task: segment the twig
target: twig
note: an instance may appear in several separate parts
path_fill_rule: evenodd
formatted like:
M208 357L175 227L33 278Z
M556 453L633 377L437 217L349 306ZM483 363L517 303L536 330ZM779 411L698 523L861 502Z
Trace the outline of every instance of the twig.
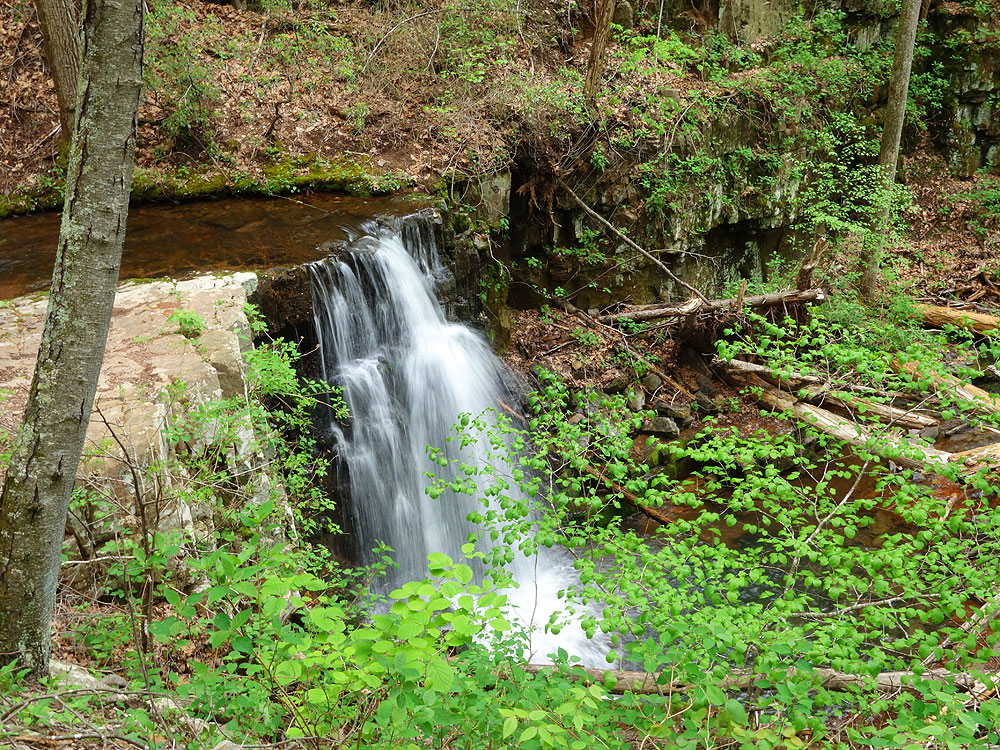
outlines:
M443 13L449 9L436 9L415 14L404 19L399 22L388 31L375 45L362 68L361 72L362 76L366 73L371 62L378 50L388 39L393 33L406 24L421 17Z
M672 280L692 293L704 303L708 303L708 299L700 291L677 276L658 259L631 239L620 230L591 208L561 179L557 177L557 182L584 211L592 218L597 221L658 267Z

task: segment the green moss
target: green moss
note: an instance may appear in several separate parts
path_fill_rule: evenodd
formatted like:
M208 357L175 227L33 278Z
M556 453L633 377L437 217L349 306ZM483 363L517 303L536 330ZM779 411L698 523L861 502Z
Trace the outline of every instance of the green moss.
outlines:
M63 193L61 185L27 189L18 189L7 195L0 195L0 219L39 211L56 210L62 207L63 201Z
M206 199L245 195L279 195L309 190L344 193L359 196L386 195L401 189L409 183L405 176L371 170L367 161L350 158L331 160L310 155L284 159L264 168L262 177L239 172L224 174L215 171L193 172L187 168L171 171L135 168L131 196L132 204L172 200ZM47 186L37 188L18 190L0 198L0 218L40 211L58 209L62 206L64 181L52 180Z

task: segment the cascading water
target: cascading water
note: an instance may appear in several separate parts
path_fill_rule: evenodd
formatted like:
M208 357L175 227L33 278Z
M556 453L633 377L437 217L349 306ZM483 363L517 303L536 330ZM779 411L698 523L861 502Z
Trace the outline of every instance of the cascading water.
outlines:
M440 551L459 561L469 534L478 531L466 516L481 508L472 497L450 492L435 500L428 497L429 473L446 472L428 456L427 446L442 450L448 459L482 466L491 460L483 440L459 449L457 441L445 442L460 414L482 415L489 423L501 400L510 398L504 383L504 367L481 337L463 325L448 323L434 293L434 283L444 274L429 221L419 215L402 220L396 229L373 223L340 256L310 265L314 313L325 379L340 388L350 413L349 424L328 423L339 453L338 470L350 488L352 521L359 549L367 550L380 541L393 549L398 568L390 573L389 587L427 575L427 554ZM543 659L561 646L590 665L603 663L604 647L586 638L578 624L565 628L558 638L542 631L551 614L561 608L557 592L577 581L567 555L543 548L536 558L516 554L510 572L520 588L509 593L515 615L532 631L532 659Z

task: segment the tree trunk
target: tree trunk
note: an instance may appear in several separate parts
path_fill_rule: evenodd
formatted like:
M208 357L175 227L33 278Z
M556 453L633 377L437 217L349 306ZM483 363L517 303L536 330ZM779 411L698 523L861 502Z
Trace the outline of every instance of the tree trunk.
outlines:
M865 240L860 259L861 278L857 288L864 299L873 298L880 269L880 249L888 233L888 221L890 217L891 191L895 181L902 129L905 116L908 88L913 58L915 38L920 16L921 0L903 0L901 14L899 18L889 93L880 147L879 164L884 176L884 202L878 207L872 230Z
M83 67L67 175L66 194L48 309L30 393L0 498L0 663L16 660L36 677L47 674L51 620L59 572L67 512L97 386L117 286L134 161L136 124L142 78L143 28L143 0L88 0L86 8Z
M44 43L45 51L55 85L59 108L62 143L69 143L73 129L80 65L80 36L76 8L73 0L34 0Z
M595 0L596 10L596 18L594 35L585 80L585 99L593 104L599 88L604 67L606 49L610 36L611 26L615 12L616 0Z

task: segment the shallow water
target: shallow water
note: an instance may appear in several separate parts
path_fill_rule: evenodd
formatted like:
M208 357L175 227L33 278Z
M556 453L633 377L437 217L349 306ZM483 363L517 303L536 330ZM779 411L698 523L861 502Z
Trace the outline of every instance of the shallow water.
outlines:
M407 213L422 205L406 198L366 198L319 194L280 198L241 198L139 206L130 208L120 279L169 277L182 278L197 272L254 270L287 264L300 264L326 257L325 243L347 240L349 234L376 215ZM50 284L61 215L53 212L0 220L0 300L46 289Z

